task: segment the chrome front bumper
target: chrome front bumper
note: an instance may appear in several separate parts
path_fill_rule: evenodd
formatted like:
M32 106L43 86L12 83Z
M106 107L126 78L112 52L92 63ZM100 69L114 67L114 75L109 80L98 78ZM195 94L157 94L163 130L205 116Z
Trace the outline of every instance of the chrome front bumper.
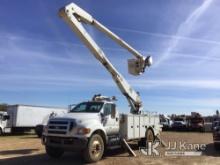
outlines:
M83 138L67 137L60 137L48 136L44 136L43 134L42 139L42 144L46 146L56 147L58 148L62 148L63 150L76 151L82 150L86 148L87 146L88 140L87 138Z

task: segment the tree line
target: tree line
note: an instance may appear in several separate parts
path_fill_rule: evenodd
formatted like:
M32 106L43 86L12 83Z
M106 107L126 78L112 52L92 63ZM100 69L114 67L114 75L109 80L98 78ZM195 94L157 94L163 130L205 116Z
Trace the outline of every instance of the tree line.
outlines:
M7 109L7 104L3 103L1 104L0 105L0 111L6 111Z

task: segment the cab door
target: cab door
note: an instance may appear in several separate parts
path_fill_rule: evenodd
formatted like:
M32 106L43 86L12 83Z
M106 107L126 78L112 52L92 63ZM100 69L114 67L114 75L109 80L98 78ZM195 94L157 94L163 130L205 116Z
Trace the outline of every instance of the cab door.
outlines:
M116 106L115 104L107 103L104 106L103 112L104 118L104 120L103 125L106 131L107 135L111 135L118 134L119 132L119 115L117 111L116 110Z
M0 126L2 125L3 116L4 115L0 114ZM1 128L2 127L0 127L0 128Z

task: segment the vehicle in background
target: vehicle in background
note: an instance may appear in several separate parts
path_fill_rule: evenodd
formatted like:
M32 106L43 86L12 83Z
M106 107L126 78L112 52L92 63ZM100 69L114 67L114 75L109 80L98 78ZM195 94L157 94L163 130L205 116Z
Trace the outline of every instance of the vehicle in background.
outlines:
M215 149L218 150L220 149L220 121L214 121L213 124L213 140Z
M215 127L219 124L220 120L220 117L219 112L220 111L216 110L216 114L214 116L213 114L212 127L212 131L214 128Z
M9 117L7 113L7 112L0 111L0 135L4 134L5 133L10 133L11 131L11 129L6 127L7 125L8 119L9 121Z
M171 126L173 130L186 130L187 128L187 122L185 118L186 117L177 117L173 119L173 121L172 126Z
M189 130L199 131L204 132L205 127L204 123L205 123L204 119L201 115L201 114L194 112L192 112L190 117L189 118Z
M214 128L218 126L220 122L219 120L215 120L214 122L213 120L212 126L212 130L214 130Z
M61 110L59 109L53 109L53 111L51 111L51 113L45 116L42 122L42 123L36 125L35 130L35 132L40 139L41 137L43 132L43 128L47 125L49 119L50 119L59 115L61 115L66 113L69 111L66 109Z
M63 108L50 107L42 106L22 105L18 105L8 105L7 108L7 115L4 117L3 118L2 123L5 125L0 129L3 130L3 133L13 133L18 132L20 133L32 130L34 130L37 124L42 123L42 122L44 118L54 112L54 113L59 112L67 112L67 109Z
M162 128L163 132L165 130L170 130L172 125L172 120L168 117L164 115L160 115L160 123L163 127Z

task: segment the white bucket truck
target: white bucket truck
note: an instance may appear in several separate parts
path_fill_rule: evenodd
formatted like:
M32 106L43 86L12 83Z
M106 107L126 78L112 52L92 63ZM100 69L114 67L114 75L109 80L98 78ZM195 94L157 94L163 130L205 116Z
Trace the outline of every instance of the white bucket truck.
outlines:
M95 95L91 100L80 103L70 110L67 114L50 119L44 130L42 138L42 142L45 146L47 154L52 157L60 157L66 151L82 151L84 158L87 162L94 162L101 159L105 150L110 149L119 148L124 141L136 140L146 144L148 141L152 142L159 134L161 130L161 127L159 119L159 115L150 113L144 113L142 103L138 92L133 89L110 62L102 50L91 37L87 32L83 26L83 24L87 24L92 25L112 39L135 56L135 59L128 60L129 73L133 75L139 75L143 73L146 67L148 67L152 64L152 60L151 56L145 57L116 35L96 20L88 13L75 4L71 3L60 10L59 15L69 24L72 29L89 49L95 57L104 67L110 74L122 93L126 98L131 108L129 114L120 114L115 103L115 97L107 97L100 95Z

